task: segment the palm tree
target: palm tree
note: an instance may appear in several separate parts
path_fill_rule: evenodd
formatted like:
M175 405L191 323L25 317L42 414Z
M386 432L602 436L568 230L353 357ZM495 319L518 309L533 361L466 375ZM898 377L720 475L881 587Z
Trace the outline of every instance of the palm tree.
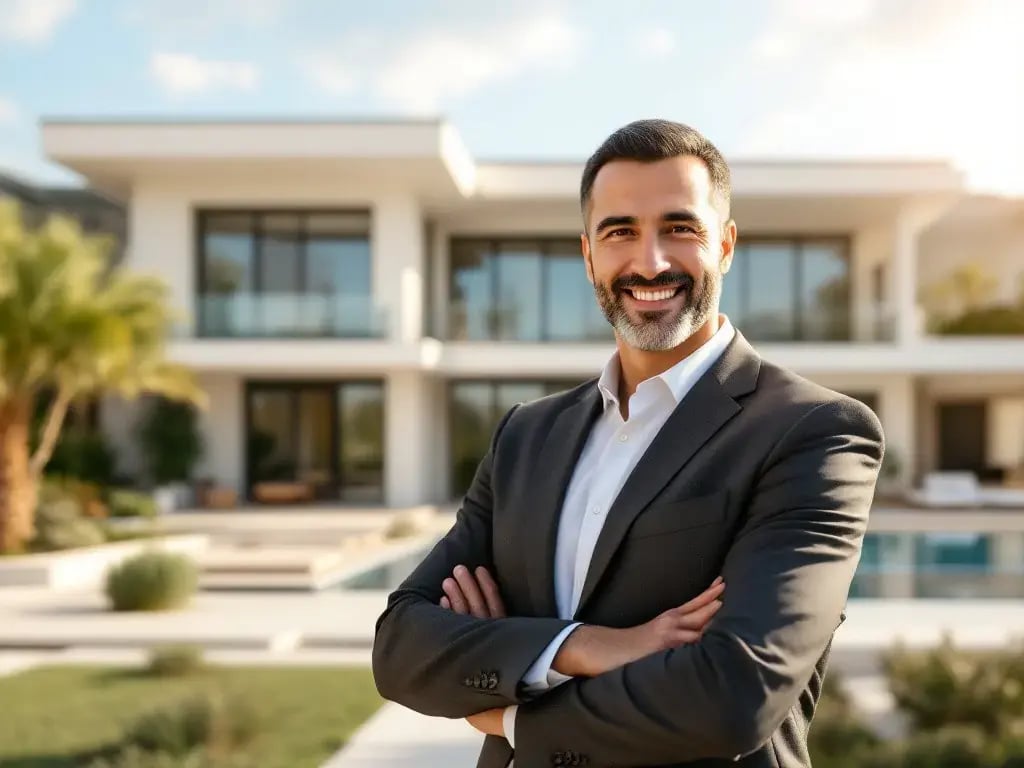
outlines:
M34 517L40 477L55 447L69 406L76 398L110 392L131 399L148 392L205 406L205 398L189 371L164 360L164 343L174 318L168 304L165 285L153 278L136 276L109 267L109 239L85 235L71 219L54 216L35 230L25 228L17 205L0 203L0 552L20 551L34 535ZM38 397L47 392L50 400L34 452L32 446L32 420Z

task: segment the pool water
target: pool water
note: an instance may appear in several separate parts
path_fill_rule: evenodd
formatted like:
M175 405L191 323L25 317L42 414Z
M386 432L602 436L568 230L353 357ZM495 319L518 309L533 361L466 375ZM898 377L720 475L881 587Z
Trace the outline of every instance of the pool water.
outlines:
M861 560L850 591L850 598L1024 598L1024 533L917 533L869 533L865 538ZM429 545L383 565L369 569L341 582L338 587L349 590L393 590L407 577L430 551Z

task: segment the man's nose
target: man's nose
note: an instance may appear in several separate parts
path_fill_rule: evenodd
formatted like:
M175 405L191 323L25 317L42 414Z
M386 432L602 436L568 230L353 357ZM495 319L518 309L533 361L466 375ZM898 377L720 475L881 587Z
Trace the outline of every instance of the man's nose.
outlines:
M662 273L671 270L671 264L659 237L655 236L646 236L641 240L640 247L634 265L634 271L647 279L653 279Z

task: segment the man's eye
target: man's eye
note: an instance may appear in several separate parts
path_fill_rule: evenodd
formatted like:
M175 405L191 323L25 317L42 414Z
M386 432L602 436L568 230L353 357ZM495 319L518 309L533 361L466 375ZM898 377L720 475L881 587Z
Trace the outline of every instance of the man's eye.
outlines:
M672 232L675 233L682 232L695 233L695 229L688 225L674 225L672 228Z
M631 231L627 228L620 228L614 230L609 233L609 236L622 236L629 235Z

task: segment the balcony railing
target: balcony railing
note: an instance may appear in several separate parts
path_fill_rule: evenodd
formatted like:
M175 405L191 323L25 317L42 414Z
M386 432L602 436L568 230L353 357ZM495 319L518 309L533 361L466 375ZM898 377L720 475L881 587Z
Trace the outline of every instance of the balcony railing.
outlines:
M196 336L208 338L383 338L387 333L386 313L368 297L339 295L291 294L275 293L271 294L252 294L204 295L197 298L197 317Z

